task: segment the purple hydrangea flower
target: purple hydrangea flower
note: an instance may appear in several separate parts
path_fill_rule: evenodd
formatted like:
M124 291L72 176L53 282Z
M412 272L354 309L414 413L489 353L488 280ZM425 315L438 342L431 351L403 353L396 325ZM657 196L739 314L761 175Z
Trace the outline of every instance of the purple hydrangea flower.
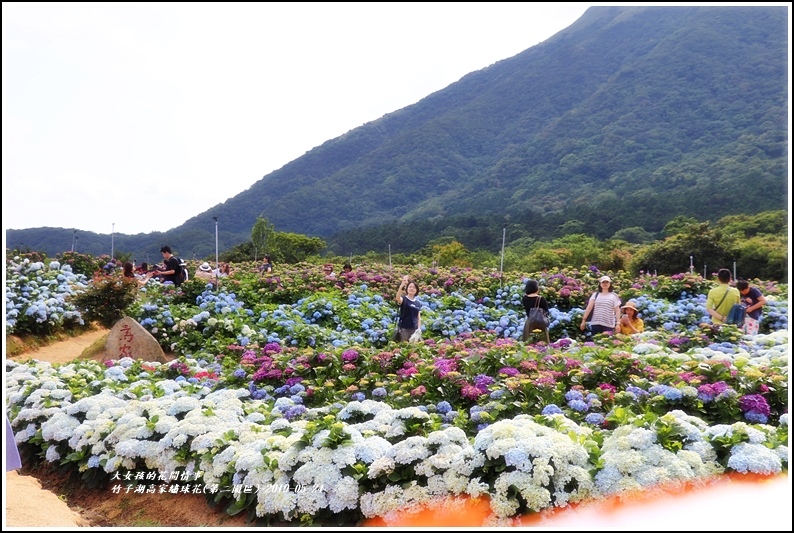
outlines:
M739 400L739 408L746 414L752 412L768 417L770 413L770 408L765 398L760 395L755 394L749 395L742 396Z

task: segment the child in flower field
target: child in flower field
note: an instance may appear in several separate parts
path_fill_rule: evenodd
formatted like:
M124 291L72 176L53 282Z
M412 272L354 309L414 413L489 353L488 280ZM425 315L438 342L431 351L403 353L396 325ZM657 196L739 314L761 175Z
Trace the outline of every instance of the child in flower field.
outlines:
M736 286L741 296L743 303L747 306L745 320L742 329L743 333L750 335L757 335L759 331L759 326L761 319L761 309L768 302L759 289L750 286L746 280L741 279L736 282Z

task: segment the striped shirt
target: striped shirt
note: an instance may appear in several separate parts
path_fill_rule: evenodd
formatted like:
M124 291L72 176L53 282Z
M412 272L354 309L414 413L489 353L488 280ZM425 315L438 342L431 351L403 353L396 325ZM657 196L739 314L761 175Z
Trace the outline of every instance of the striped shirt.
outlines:
M594 302L592 318L590 323L594 325L598 325L613 329L615 328L617 318L615 308L619 308L621 304L620 298L612 292L606 293L599 292L597 298L595 292L589 299Z

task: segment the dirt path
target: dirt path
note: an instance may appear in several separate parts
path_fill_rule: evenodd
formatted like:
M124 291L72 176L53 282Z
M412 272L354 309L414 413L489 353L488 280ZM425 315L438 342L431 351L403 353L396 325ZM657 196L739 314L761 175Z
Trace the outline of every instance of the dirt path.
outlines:
M20 471L6 472L4 491L6 497L2 528L62 528L123 526L146 527L170 526L205 527L223 526L242 527L248 525L244 517L239 515L232 517L209 507L202 495L160 495L114 494L109 489L100 491L77 488L71 485L60 475L45 468L37 468L34 473L29 466L24 464ZM19 361L31 359L53 363L67 363L79 357L88 347L108 333L108 329L97 329L7 359ZM59 494L68 494L69 505Z
M32 359L54 363L64 363L72 361L81 355L83 351L110 331L106 329L97 329L83 334L79 336L70 338L15 356L9 357L9 359L17 361Z
M4 520L4 527L66 527L91 526L90 522L54 493L44 489L36 477L21 474L18 470L5 473L5 490L6 496ZM107 333L107 329L99 329L22 354L8 359L19 361L31 359L53 363L63 363L71 361L80 356L85 349Z

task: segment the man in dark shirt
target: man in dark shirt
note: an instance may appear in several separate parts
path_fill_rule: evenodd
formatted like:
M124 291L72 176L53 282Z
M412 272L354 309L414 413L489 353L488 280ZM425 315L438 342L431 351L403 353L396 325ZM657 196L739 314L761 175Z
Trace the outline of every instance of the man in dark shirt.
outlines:
M173 255L170 246L163 246L160 250L163 256L164 266L164 270L161 270L150 273L149 277L153 276L157 276L161 281L174 283L176 285L180 285L182 281L181 275L181 268L178 259Z

